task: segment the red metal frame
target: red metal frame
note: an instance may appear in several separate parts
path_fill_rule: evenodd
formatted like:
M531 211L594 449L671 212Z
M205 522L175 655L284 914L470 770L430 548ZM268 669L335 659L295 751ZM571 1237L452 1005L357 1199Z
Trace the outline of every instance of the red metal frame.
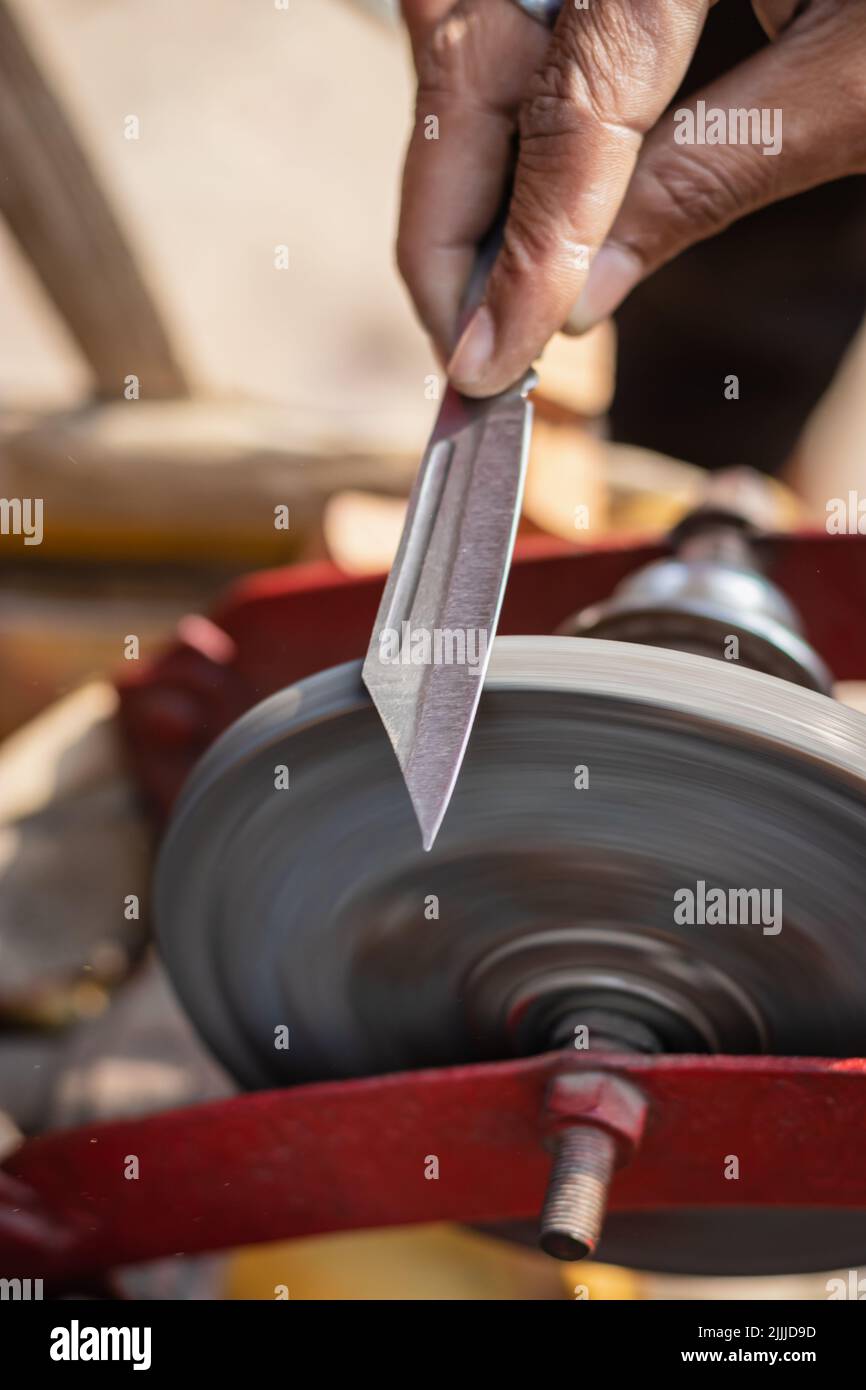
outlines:
M550 1162L543 1141L544 1094L559 1055L318 1085L245 1096L139 1120L51 1134L26 1142L0 1175L0 1272L62 1280L136 1260L329 1231L447 1219L478 1222L530 1217L539 1211ZM614 1180L611 1204L615 1210L735 1204L866 1207L866 1060L671 1056L616 1059L615 1070L638 1084L650 1103L646 1132L635 1159ZM186 619L174 646L120 686L121 714L133 769L158 818L165 816L193 762L216 735L254 702L298 678L363 653L381 593L382 579L348 579L327 565L258 574L234 586L210 619ZM811 641L839 679L866 678L866 539L818 534L772 538L762 544L767 571L798 608ZM504 632L551 632L573 611L606 596L623 576L664 552L657 545L620 543L586 551L535 541L525 544L511 575L500 628ZM740 1182L724 1182L720 1155L734 1151L742 1157ZM425 1157L434 1152L440 1159L440 1180L424 1180ZM139 1179L125 1179L124 1164L132 1153L139 1158ZM588 1066L615 1065L593 1055Z
M545 1092L552 1075L564 1065L560 1054L417 1072L247 1095L138 1120L53 1133L27 1142L8 1165L8 1172L31 1189L69 1238L56 1247L7 1235L4 1265L17 1276L62 1280L141 1260L335 1231L447 1220L484 1223L538 1216L551 1160L541 1139ZM611 1210L733 1206L866 1207L866 1061L684 1056L615 1058L616 1072L638 1084L650 1102L646 1130L636 1157L613 1181ZM733 1151L740 1157L740 1181L725 1181L723 1158ZM424 1179L427 1156L439 1158L439 1180ZM123 1176L129 1155L139 1158L139 1179ZM585 1066L597 1071L601 1060L595 1055Z

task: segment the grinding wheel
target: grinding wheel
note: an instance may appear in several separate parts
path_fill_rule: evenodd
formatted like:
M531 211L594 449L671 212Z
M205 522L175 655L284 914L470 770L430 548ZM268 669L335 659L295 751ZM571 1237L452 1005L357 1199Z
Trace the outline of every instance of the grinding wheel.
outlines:
M155 910L163 955L186 1008L215 1052L244 1085L256 1087L379 1073L549 1049L557 1020L582 1009L612 1008L654 1034L663 1050L846 1056L866 1053L866 719L832 700L769 676L693 655L597 639L498 638L459 785L432 854L425 853L394 755L352 663L312 677L262 703L231 728L202 760L184 791L160 855ZM767 919L749 924L679 924L673 895L702 883L722 890L759 889L781 893L781 930ZM653 1268L680 1267L667 1261L661 1240ZM278 1029L289 1029L290 1047L274 1046ZM281 765L289 769L289 789L276 789Z

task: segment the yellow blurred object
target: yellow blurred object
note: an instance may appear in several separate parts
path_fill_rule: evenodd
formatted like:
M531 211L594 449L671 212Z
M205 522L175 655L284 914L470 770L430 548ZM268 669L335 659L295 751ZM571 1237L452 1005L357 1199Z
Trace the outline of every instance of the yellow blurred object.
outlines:
M236 1252L229 1261L225 1296L230 1299L353 1300L562 1300L563 1294L561 1268L541 1253L458 1227L441 1225L383 1231L343 1234L249 1248Z
M625 533L655 533L668 531L697 503L708 475L697 467L639 447L610 443L606 447L605 467L607 484L610 490L611 529Z
M582 337L571 337L561 333L551 339L536 370L539 376L538 395L545 400L553 402L576 415L587 417L604 415L612 401L615 378L616 338L614 324L608 319Z
M637 1272L613 1266L588 1261L560 1265L559 1270L566 1296L575 1300L614 1301L633 1300L645 1297L643 1276Z
M524 515L543 531L577 543L594 538L608 529L608 494L605 476L605 444L588 430L573 420L554 421L540 413L535 418L523 505Z
M605 460L605 475L610 494L609 507L610 530L625 533L667 532L692 509L703 504L732 508L747 516L760 530L787 531L801 522L803 515L799 500L785 484L747 468L733 468L711 473L695 466L643 448L620 444L607 444Z
M332 497L326 505L323 520L324 540L330 557L339 568L350 574L374 574L383 572L390 567L398 545L407 509L407 501L355 490L347 490Z
M341 487L368 488L398 496L408 491L414 471L415 455L385 438L359 449L347 424L339 427L320 418L247 401L116 402L48 416L0 421L0 481L5 496L38 497L44 500L45 528L37 559L74 558L180 562L247 565L288 563L315 548L320 539L322 513L328 498Z

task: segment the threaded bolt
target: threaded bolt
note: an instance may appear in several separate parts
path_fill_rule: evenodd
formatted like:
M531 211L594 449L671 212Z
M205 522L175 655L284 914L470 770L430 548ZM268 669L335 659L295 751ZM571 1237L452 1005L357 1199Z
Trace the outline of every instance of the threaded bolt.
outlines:
M589 1123L564 1129L558 1137L555 1157L541 1219L540 1246L547 1254L561 1260L578 1261L594 1253L598 1243L606 1210L607 1198L616 1160L616 1142L611 1134Z
M629 1155L640 1140L647 1108L645 1097L634 1086L613 1074L573 1070L568 1066L554 1077L546 1101L547 1116L555 1122L555 1155L541 1218L539 1242L544 1253L564 1261L579 1261L595 1253L601 1236L612 1178L618 1161ZM593 1010L583 1016L592 1020L594 1050L612 1046L619 1050L660 1051L660 1043L652 1031L636 1021L605 1010ZM574 1018L566 1017L570 1029ZM604 1129L596 1120L611 1127Z

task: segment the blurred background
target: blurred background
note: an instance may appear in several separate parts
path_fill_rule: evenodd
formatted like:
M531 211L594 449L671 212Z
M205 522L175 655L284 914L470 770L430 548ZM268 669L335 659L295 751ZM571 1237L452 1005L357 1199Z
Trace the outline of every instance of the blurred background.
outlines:
M393 265L400 168L414 100L408 50L386 0L0 0L0 497L44 499L44 538L38 546L0 535L0 1047L0 1107L6 1148L25 1132L228 1093L231 1085L198 1047L147 950L147 921L116 923L119 898L146 887L153 846L117 737L113 684L128 634L137 634L144 658L158 651L186 613L205 611L231 578L260 567L326 560L348 574L387 569L443 382ZM863 179L829 195L805 196L763 235L761 215L661 275L624 317L578 341L557 337L544 355L522 531L587 546L610 536L664 531L706 495L736 497L760 525L777 530L824 520L827 499L864 485L866 420L866 338L860 325L866 267ZM824 1297L825 1277L750 1282L665 1279L600 1268L561 1271L543 1258L468 1233L439 1229L329 1238L128 1273L126 1290L139 1297L272 1297L275 1284L289 1284L293 1297L564 1298L584 1283L595 1297ZM727 346L712 380L673 371L659 322L682 353L692 331ZM806 285L800 255L827 220L860 255L826 252ZM730 5L732 43L757 43L749 5ZM741 375L743 402L724 400L724 370ZM791 372L770 370L784 341ZM827 334L820 305L841 305ZM279 506L290 509L288 530L273 525Z

